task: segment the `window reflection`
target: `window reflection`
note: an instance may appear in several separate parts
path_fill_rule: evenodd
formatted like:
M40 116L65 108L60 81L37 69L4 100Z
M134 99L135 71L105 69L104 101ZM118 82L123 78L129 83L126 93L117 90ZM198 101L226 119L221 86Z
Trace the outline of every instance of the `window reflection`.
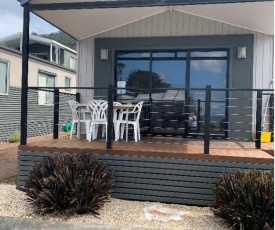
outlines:
M160 58L167 57L175 57L176 55L176 53L174 52L155 52L151 55L154 57L162 57Z
M186 52L177 52L177 57L186 57Z
M144 52L133 53L129 52L124 52L126 53L118 53L117 57L120 58L148 58L150 57L150 53Z
M144 93L148 92L150 75L150 62L146 60L120 60L118 64L118 65L123 66L123 70L122 71L118 71L119 67L117 65L117 79L118 83L120 81L125 82L126 88L126 90L118 92L118 99L122 101L122 102L129 103L137 97L139 93Z
M191 60L190 67L190 88L204 88L208 85L211 85L212 88L226 88L226 82L227 60ZM210 130L212 134L222 134L224 131L224 125L220 125L225 121L226 95L226 91L211 91L211 128ZM195 104L198 104L198 100L200 100L201 106L199 117L201 117L201 120L204 120L205 91L200 90L190 90L190 96L191 100L193 100ZM203 125L201 128L198 132L203 132Z
M227 52L225 51L208 51L204 52L192 51L191 53L191 57L227 57Z
M171 51L133 52L121 52L117 53L117 81L125 81L126 90L117 97L123 102L128 102L135 103L139 101L146 101L148 106L144 106L148 111L142 115L141 123L143 128L148 126L151 133L184 133L186 128L185 123L186 115L189 110L193 110L197 113L198 119L198 129L194 132L204 133L205 105L205 86L210 84L213 88L226 89L227 61L227 51L190 51L191 58L187 59L187 51ZM226 115L225 111L226 105L226 95L225 91L211 91L211 134L224 134L226 119ZM202 90L186 90L189 88L202 88ZM188 65L190 69L186 69Z
M186 65L186 61L180 60L156 60L152 61L152 71L158 75L161 83L155 82L153 82L152 87L153 89L160 88L184 88L185 86L185 79Z

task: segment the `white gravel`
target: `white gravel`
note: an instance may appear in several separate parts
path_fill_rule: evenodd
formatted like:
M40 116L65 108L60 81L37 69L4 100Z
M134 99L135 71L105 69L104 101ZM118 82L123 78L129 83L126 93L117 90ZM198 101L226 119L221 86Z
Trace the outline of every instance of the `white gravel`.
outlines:
M91 215L74 215L68 218L67 221L92 223L95 224L99 224L112 225L118 227L141 227L154 229L185 230L222 230L231 229L222 221L224 220L215 217L209 208L170 204L163 204L165 207L174 209L186 213L180 221L172 221L164 222L153 220L147 220L143 212L143 209L153 203L149 202L131 201L116 199L111 199L110 202L106 203L104 207L100 212L100 218L96 218ZM31 218L58 220L64 220L64 218L51 215L48 215L43 217L33 214L31 209L26 200L26 195L22 192L17 190L14 185L4 184L0 184L0 216Z

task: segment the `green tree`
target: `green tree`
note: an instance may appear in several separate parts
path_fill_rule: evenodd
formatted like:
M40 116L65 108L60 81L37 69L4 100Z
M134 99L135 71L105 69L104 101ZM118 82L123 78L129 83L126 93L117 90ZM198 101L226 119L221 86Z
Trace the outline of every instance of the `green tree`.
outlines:
M166 92L166 90L156 89L157 88L171 88L171 84L164 82L159 75L153 72L136 69L131 72L130 72L126 85L127 89L129 87L138 88L134 90L137 92L144 92L144 89L146 89L150 88L151 82L152 80L152 84L153 92L155 93L162 92Z

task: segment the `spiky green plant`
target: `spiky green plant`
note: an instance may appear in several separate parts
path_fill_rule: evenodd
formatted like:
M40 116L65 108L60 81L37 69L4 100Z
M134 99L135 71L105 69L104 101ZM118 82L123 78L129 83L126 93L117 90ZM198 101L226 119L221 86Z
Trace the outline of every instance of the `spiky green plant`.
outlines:
M19 142L20 140L20 132L19 131L15 131L12 133L11 134L8 138L8 142L10 143Z
M271 171L264 171L256 170L240 171L238 170L231 173L225 173L221 175L220 179L216 182L213 190L214 194L214 201L212 209L215 215L226 219L233 224L234 227L240 229L240 225L246 230L261 230L274 229L274 178Z
M105 203L109 199L111 190L113 186L113 171L108 171L106 166L103 162L99 161L91 154L83 153L73 154L59 155L55 157L45 157L44 160L36 164L35 165L30 172L25 185L25 191L28 197L28 201L33 208L35 213L43 214L48 213L57 213L70 214L75 213L79 214L86 213L91 213L96 216L99 215L98 211Z

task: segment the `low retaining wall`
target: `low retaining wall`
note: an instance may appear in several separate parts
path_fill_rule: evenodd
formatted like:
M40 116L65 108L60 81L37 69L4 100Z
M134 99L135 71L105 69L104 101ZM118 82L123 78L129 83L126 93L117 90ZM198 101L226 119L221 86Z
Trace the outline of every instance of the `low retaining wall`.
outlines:
M108 167L115 170L115 186L111 197L132 200L141 200L183 204L203 206L209 206L213 200L212 188L214 180L218 179L222 172L233 171L237 169L245 170L248 169L273 170L273 165L230 162L180 159L174 159L150 157L121 156L117 155L99 155L95 155L99 160L103 160ZM18 185L23 186L31 167L37 162L41 161L46 156L54 156L60 153L18 151Z

